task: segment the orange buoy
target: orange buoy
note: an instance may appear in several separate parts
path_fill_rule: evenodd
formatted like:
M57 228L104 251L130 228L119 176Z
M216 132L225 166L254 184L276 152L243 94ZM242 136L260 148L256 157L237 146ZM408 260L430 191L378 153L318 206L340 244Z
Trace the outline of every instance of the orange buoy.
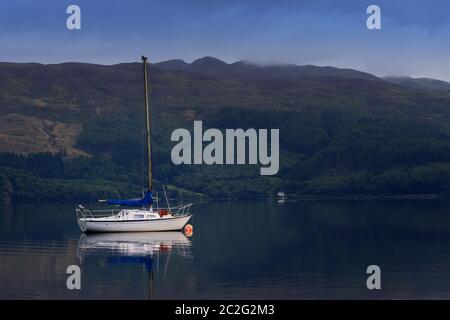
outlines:
M188 237L192 236L193 232L193 226L191 224L187 224L184 228L184 232L187 237Z

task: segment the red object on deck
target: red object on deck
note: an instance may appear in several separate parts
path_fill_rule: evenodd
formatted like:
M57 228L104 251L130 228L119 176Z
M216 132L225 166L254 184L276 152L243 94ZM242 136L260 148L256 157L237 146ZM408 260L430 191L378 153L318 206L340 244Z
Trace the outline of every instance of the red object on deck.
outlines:
M159 209L159 214L161 217L169 214L169 210L167 209L161 209L160 211Z

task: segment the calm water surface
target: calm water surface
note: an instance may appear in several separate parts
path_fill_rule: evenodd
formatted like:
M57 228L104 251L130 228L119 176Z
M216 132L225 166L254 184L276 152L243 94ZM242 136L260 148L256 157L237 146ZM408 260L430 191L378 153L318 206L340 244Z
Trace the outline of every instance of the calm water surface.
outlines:
M43 299L250 299L321 299L334 298L381 299L450 298L450 203L441 201L415 201L333 202L290 202L279 204L270 201L236 202L217 202L195 205L194 210L194 235L189 238L178 232L165 233L82 235L76 223L73 206L61 205L23 205L0 208L0 298ZM372 264L380 265L382 272L382 290L375 292L366 289L366 267ZM66 286L66 267L74 264L81 266L82 290L68 290Z

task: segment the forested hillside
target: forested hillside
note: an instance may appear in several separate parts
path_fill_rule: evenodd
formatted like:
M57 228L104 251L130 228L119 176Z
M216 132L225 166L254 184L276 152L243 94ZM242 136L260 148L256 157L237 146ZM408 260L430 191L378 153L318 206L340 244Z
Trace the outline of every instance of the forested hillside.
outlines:
M173 190L187 190L213 197L271 197L280 189L297 196L345 197L349 196L448 195L450 191L450 94L443 82L413 82L379 78L359 71L326 67L284 65L260 66L245 62L228 64L213 58L203 58L189 64L177 59L151 65L151 106L153 114L155 178L157 182L171 185ZM135 63L106 66L78 63L52 65L0 63L0 198L4 201L57 201L93 199L105 196L137 196L144 186L144 123L142 77L141 64ZM272 177L259 175L259 166L238 165L234 166L174 166L170 160L170 134L174 128L184 127L192 131L194 120L203 120L204 128L280 128L280 172Z

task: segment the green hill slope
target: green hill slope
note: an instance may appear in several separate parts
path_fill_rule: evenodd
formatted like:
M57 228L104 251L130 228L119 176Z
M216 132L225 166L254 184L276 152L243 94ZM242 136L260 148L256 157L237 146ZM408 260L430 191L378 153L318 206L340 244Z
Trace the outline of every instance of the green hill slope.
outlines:
M189 64L177 59L155 64L150 67L155 149L154 156L156 180L215 197L252 197L271 196L278 190L285 190L291 194L319 196L383 196L425 194L437 194L445 197L450 191L450 93L444 90L427 90L385 80L359 71L326 67L282 65L274 66L259 66L244 62L228 64L213 58L203 58ZM0 154L1 170L20 170L20 174L30 174L45 181L47 189L57 191L62 180L71 183L76 180L108 181L113 185L136 186L110 190L110 194L132 195L143 185L144 167L142 83L141 65L134 63L106 66L78 63L52 65L0 63ZM203 120L204 126L218 128L280 128L280 173L274 177L259 177L259 168L254 166L174 166L170 160L170 133L177 127L192 129L193 120ZM3 174L0 182L2 198L14 192L21 193L20 188L14 188L14 174ZM50 152L56 160L41 160L50 155L32 155L38 150ZM49 162L55 161L54 174L48 174ZM7 153L31 153L17 158ZM42 199L36 187L35 198ZM33 201L33 192L25 199ZM26 198L9 196L12 200Z

